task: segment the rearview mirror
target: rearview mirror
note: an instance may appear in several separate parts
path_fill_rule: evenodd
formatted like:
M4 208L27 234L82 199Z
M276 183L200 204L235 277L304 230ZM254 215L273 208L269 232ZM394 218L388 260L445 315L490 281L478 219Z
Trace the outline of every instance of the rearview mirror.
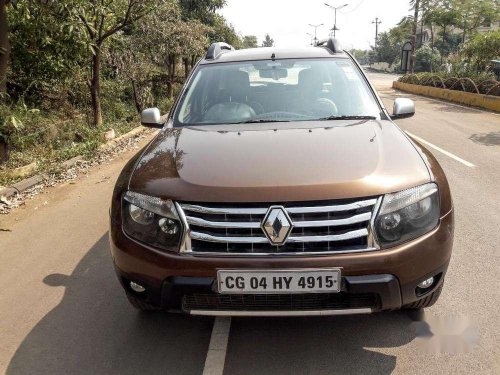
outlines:
M273 68L271 69L263 69L259 70L259 77L262 78L269 78L274 80L278 80L283 78L287 78L288 74L288 73L287 69Z
M393 109L393 113L391 116L392 119L397 119L410 117L414 115L415 113L415 104L413 100L406 98L397 98L394 102Z
M161 114L159 109L157 108L150 108L143 110L141 114L141 124L147 127L158 128L162 128L164 124L161 120Z

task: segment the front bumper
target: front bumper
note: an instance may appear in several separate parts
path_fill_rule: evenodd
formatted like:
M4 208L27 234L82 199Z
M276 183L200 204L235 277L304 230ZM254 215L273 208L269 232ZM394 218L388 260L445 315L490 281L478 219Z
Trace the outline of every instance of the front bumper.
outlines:
M425 297L442 283L450 260L453 242L453 215L451 211L442 218L438 227L431 232L415 240L390 249L361 253L315 256L285 257L276 256L262 257L204 257L192 255L180 255L161 252L138 243L125 236L119 223L111 223L110 240L112 253L116 271L122 284L128 293L133 293L127 284L131 280L144 286L147 292L142 296L150 303L168 310L207 315L322 315L339 313L368 312L396 309ZM242 296L240 305L234 303L223 309L216 305L228 305L213 289L217 269L271 269L322 268L341 267L343 285L341 293L304 297L310 309L304 309L305 304L301 304L284 295L281 302L271 299L255 301ZM437 278L435 284L423 294L417 294L417 284L432 276ZM288 311L276 305L278 302L288 306ZM265 303L272 305L274 310L265 310ZM255 304L259 305L255 312L248 309ZM193 304L196 299L204 303Z

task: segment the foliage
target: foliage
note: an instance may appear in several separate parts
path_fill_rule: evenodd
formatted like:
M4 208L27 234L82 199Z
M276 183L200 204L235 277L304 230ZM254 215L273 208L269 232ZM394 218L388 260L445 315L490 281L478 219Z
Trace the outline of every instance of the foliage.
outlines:
M476 74L468 74L460 76L446 73L418 73L416 74L408 74L399 78L399 82L409 83L419 85L428 86L452 90L462 91L480 94L485 94L495 96L500 96L500 82L496 80L494 75L486 73Z
M399 22L397 26L386 32L379 33L377 40L377 46L373 48L373 52L371 54L371 62L386 62L391 65L395 63L400 57L403 44L408 40L411 33L412 21L410 17L405 17Z
M253 35L247 35L243 37L242 42L242 47L245 48L257 48L258 46L258 44L257 37Z
M415 70L421 72L432 72L438 70L439 66L440 66L441 56L437 49L432 49L428 44L424 44L424 45L416 50L415 59Z
M92 153L102 141L102 132L111 126L118 134L138 125L137 111L149 106L158 106L164 111L168 111L186 76L213 41L226 41L238 48L243 44L235 31L217 11L225 4L225 0L60 0L20 0L12 1L0 0L0 6L8 5L9 40L11 46L6 93L0 93L0 153L7 143L12 158L0 168L15 167L35 160L48 163L73 156L78 153ZM101 126L91 127L96 123L95 114L96 101L101 108L103 122ZM6 57L4 45L0 43L1 57ZM5 35L4 28L0 26L0 42Z
M490 64L490 60L499 59L500 57L500 30L496 30L487 33L475 35L473 38L466 42L459 54L465 59L463 60L468 62L469 66L478 72L485 71Z
M262 47L273 47L274 45L274 41L269 34L266 34L264 40L262 44Z

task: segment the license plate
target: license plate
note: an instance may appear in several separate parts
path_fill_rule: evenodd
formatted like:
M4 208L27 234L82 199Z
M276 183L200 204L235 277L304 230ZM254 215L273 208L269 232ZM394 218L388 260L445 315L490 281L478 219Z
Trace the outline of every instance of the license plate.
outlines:
M320 293L335 293L340 292L341 282L341 270L337 268L329 269L276 270L218 270L217 276L218 288L218 292L224 294L277 294Z

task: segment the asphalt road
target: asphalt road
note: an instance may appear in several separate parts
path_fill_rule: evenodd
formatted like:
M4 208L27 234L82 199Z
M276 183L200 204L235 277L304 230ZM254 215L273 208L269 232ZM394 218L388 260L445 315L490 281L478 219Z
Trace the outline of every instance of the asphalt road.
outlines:
M52 188L9 215L0 217L0 230L0 243L0 371L9 374L202 374L215 319L160 314L140 315L129 306L113 273L108 246L108 207L113 184L121 168L133 153L128 153L107 164L96 168L73 184ZM275 319L232 319L223 368L225 374L345 374L427 373L431 374L500 373L500 254L498 244L500 240L500 115L395 92L389 87L393 77L385 74L369 74L388 108L396 96L409 96L416 100L417 116L397 122L402 128L438 148L431 148L447 174L452 188L456 212L456 236L454 253L441 299L426 315L448 320L451 316L469 319L469 330L477 334L476 344L463 353L450 354L430 353L418 344L416 327L409 315L400 312L348 317ZM458 336L447 336L452 347ZM224 361L224 355L214 359Z

